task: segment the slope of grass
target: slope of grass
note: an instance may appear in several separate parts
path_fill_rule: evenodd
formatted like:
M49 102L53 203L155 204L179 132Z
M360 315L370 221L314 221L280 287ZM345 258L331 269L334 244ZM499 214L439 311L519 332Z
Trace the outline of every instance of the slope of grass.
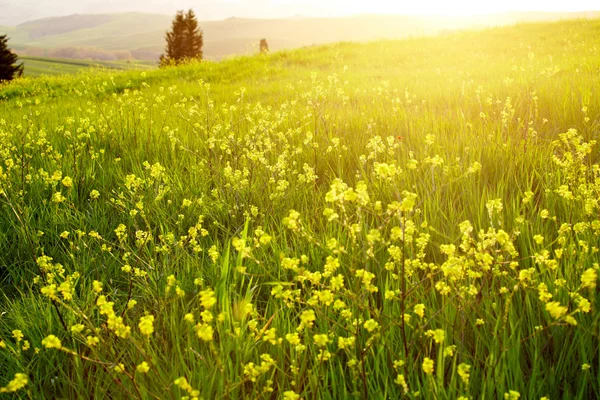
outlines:
M23 63L25 67L24 74L28 77L38 77L44 75L52 75L75 74L90 68L103 68L117 70L124 70L135 69L142 70L152 68L152 63L148 62L134 61L130 62L86 61L40 57L21 57L19 62Z
M386 38L393 39L415 36L432 35L449 30L512 24L520 21L535 20L553 20L563 18L591 18L600 14L592 12L576 13L509 13L486 16L455 18L364 15L344 18L309 18L255 19L233 18L220 21L203 21L200 25L204 33L206 58L214 60L233 55L257 54L259 40L266 37L272 50L292 49L305 46L343 41L368 41ZM164 35L171 25L172 16L143 13L120 13L122 14L76 15L42 19L22 24L8 32L0 29L0 33L10 33L12 46L25 55L41 55L50 56L53 49L93 48L111 52L128 51L137 59L157 59L164 50Z
M394 398L600 398L600 293L598 287L600 216L600 155L596 141L600 132L599 20L545 24L529 24L427 38L359 44L345 43L154 71L87 71L73 76L25 78L0 88L0 286L0 388L25 398Z

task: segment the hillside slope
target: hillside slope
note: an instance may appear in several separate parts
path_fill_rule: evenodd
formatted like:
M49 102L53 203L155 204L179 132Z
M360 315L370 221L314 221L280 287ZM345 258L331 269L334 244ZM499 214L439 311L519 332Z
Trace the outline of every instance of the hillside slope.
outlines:
M75 74L86 70L90 68L95 68L117 70L129 70L133 69L140 70L150 69L156 66L152 63L116 61L109 62L103 61L84 61L64 59L45 58L37 57L21 57L19 61L23 63L24 67L24 76L29 77L36 77L44 75L52 75Z
M336 44L149 71L90 70L74 76L22 78L0 88L0 393L25 398L204 399L481 399L600 398L600 147L600 19L521 25L407 40Z
M201 23L205 38L205 55L210 59L219 59L227 56L256 53L260 38L267 38L272 50L290 49L310 45L346 41L368 41L386 38L394 39L412 36L434 35L444 31L495 25L503 25L532 20L551 20L563 18L592 17L600 13L513 13L493 15L485 17L444 18L440 17L364 16L337 18L240 19L232 18L221 21L206 21ZM14 28L4 29L11 37L11 45L25 55L75 58L112 59L116 58L157 59L164 49L164 35L171 23L171 16L137 13L120 14L76 15L38 20L22 24ZM87 53L77 52L77 48L88 48ZM92 49L106 51L93 53Z

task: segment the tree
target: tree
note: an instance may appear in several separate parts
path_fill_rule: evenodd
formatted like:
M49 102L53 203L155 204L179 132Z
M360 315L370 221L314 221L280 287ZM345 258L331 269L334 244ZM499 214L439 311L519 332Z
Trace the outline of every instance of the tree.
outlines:
M260 44L260 53L268 53L269 51L269 46L266 39L261 39Z
M178 11L172 23L171 31L167 32L166 37L166 46L165 53L160 57L161 65L165 65L178 64L187 60L196 59L202 59L203 34L199 27L197 19L191 8L186 14L182 11Z
M199 29L198 21L192 9L187 12L185 20L186 24L186 56L191 59L202 59L203 54L202 50L203 44L203 32Z
M8 39L6 35L2 35L0 38L0 82L6 81L10 81L16 77L20 77L23 73L23 64L15 65L18 59L17 55L12 52L8 47Z
M184 48L186 39L185 38L186 29L185 22L185 16L183 11L178 11L172 23L171 31L167 32L165 38L167 43L165 50L165 54L161 55L161 65L165 65L171 63L176 63L182 61L185 56Z

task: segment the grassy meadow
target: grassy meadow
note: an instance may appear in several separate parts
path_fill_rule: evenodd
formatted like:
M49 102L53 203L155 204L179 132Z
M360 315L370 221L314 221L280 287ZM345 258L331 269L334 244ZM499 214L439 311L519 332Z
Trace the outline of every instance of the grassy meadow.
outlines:
M147 62L133 61L129 63L124 61L91 61L79 60L61 59L42 57L20 57L18 62L22 62L25 68L23 73L27 77L38 77L44 75L57 75L76 74L90 68L101 68L121 70L138 69L151 69L153 64L151 61Z
M596 143L600 128L600 20L577 20L448 34L440 37L356 44L346 43L149 71L90 70L71 76L23 78L0 89L0 398L229 399L547 399L600 397L600 295L598 286L600 218L600 152Z

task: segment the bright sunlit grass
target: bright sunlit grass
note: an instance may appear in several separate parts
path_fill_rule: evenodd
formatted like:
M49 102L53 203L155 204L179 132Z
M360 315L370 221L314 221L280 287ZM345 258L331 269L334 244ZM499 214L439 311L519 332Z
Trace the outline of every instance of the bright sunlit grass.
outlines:
M92 71L73 76L22 79L0 89L0 392L23 398L208 399L338 399L355 398L486 399L600 398L599 305L600 155L596 141L600 130L599 20L524 25L410 40L335 45L152 71Z

